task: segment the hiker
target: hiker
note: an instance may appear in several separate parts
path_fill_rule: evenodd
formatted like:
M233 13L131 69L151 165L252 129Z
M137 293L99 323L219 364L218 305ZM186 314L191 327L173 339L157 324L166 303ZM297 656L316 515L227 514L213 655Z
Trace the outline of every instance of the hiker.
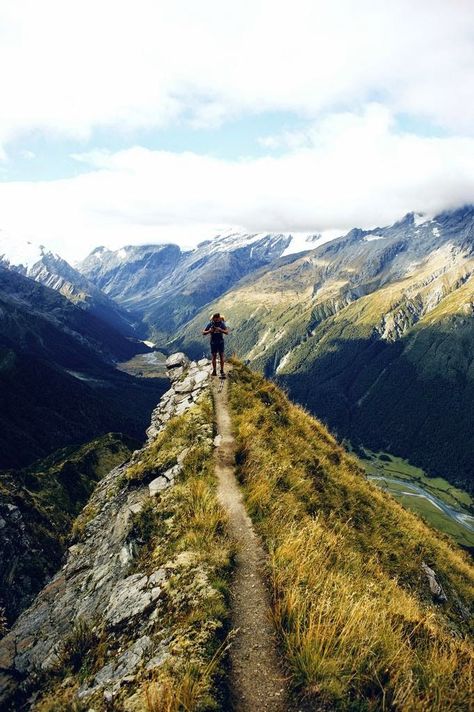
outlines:
M224 317L218 313L214 313L211 320L205 328L202 333L206 335L210 334L210 341L212 360L212 376L217 376L216 367L217 354L219 354L220 360L220 377L225 379L224 366L224 335L229 333L224 321Z

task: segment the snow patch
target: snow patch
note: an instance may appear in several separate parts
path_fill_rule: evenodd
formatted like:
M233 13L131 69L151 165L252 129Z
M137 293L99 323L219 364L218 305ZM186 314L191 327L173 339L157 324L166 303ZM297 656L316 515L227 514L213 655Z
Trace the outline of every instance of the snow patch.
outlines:
M380 240L385 239L384 236L378 235L368 235L363 238L363 241L368 242Z
M125 248L121 248L117 253L117 257L120 259L126 259L127 257L127 252Z
M336 229L328 230L319 233L293 233L289 236L293 239L282 254L284 256L315 249L321 245L338 237L342 234L340 230Z
M46 252L45 247L25 239L16 239L1 231L0 234L0 262L4 262L13 267L22 267L26 270L30 269L33 265L40 261Z
M425 213L414 213L413 216L413 222L416 227L423 224L430 222L433 220L433 216Z
M440 236L440 232L439 228L435 227L433 227L432 230L433 235L436 235L434 236L438 237Z

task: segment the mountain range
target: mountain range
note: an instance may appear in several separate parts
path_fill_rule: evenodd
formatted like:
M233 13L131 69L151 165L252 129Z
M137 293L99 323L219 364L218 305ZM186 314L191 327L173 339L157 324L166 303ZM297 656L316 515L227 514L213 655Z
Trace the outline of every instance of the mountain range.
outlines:
M341 437L376 450L387 450L411 460L433 474L442 474L458 484L473 487L474 441L472 437L472 415L474 404L474 207L468 206L431 217L411 213L391 226L369 230L353 229L346 235L307 252L283 258L242 280L182 328L171 347L183 349L192 356L202 355L203 344L199 334L207 314L217 309L224 313L233 331L227 347L287 388L292 397L323 419Z
M282 255L293 239L289 236L281 234L248 234L230 233L201 243L192 251L182 252L177 245L162 245L130 246L118 251L111 251L101 247L94 251L77 267L87 278L126 309L140 315L150 330L148 337L164 346L167 339L174 336L176 329L191 319L202 307L220 296L244 277L269 264Z
M354 448L364 447L391 452L406 458L433 474L441 474L459 485L472 487L472 464L474 460L471 414L474 403L473 380L473 240L474 208L470 205L433 216L410 213L392 225L368 230L354 229L345 235L320 245L318 234L297 242L290 234L246 234L230 232L199 244L194 250L184 251L174 244L130 246L114 251L100 246L74 268L44 249L38 262L31 259L26 274L63 292L77 305L93 304L109 314L108 322L121 320L121 333L127 333L127 324L142 338L148 338L165 351L183 349L193 357L201 357L208 348L200 333L212 311L224 312L231 330L227 348L287 388L292 397L323 419L338 436L349 440Z
M31 243L30 241L18 241L14 243L3 238L0 233L0 265L15 271L59 292L69 300L124 335L132 337L137 335L139 326L134 317L128 313L99 289L89 280L59 255L48 250L43 245Z

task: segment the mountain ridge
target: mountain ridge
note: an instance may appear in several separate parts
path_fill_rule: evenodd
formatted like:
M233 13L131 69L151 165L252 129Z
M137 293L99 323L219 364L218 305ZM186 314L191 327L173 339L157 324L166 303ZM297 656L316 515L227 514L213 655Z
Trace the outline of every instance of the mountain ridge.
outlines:
M121 308L83 275L59 255L52 252L42 245L35 245L29 242L23 251L19 246L16 250L0 239L0 265L38 282L60 293L73 303L99 319L123 335L129 337L136 337L139 326L136 318Z
M400 710L429 709L438 712L460 712L470 705L469 667L473 657L469 631L474 576L471 563L459 549L366 480L363 470L320 423L292 403L275 385L236 361L224 388L231 390L229 411L223 398L215 401L236 437L236 466L247 510L262 540L272 609L268 611L296 709L376 709L384 704ZM0 642L0 699L4 709L47 712L80 704L105 712L111 705L134 712L166 702L173 712L184 706L195 712L207 706L228 710L229 671L225 654L240 632L227 629L235 552L225 512L217 501L213 446L218 452L226 433L213 442L215 415L209 393L210 361L192 362L177 353L166 362L173 383L154 411L148 443L102 479L77 521L75 538L63 566Z
M202 354L204 344L197 338L207 311L223 311L233 331L227 347L288 388L293 396L343 436L378 450L388 448L434 474L447 476L460 485L472 487L473 453L470 448L468 415L473 407L471 362L473 358L472 321L474 298L474 209L471 205L424 220L411 212L392 226L367 230L356 229L307 253L278 261L243 280L185 325L171 344L172 348L183 348L195 356ZM423 435L423 447L418 447L409 430L418 428L416 422L404 425L404 415L414 414L420 404L420 423L432 417L432 435ZM451 415L449 436L440 419L443 408ZM452 449L442 450L443 432ZM458 467L453 454L458 448L462 459ZM397 420L386 415L396 412L405 414ZM388 364L399 360L397 367L387 371ZM401 410L390 408L394 397ZM413 386L415 406L407 389ZM416 350L420 359L416 362L411 358ZM435 422L441 428L436 436ZM422 386L428 378L429 389ZM456 388L449 387L455 378ZM446 370L451 376L445 382Z

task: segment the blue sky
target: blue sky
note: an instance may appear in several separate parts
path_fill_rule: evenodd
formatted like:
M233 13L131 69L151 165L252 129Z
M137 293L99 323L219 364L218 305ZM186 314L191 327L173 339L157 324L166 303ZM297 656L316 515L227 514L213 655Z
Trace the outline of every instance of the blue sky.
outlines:
M87 139L65 139L59 135L34 130L11 141L8 146L8 160L0 164L0 181L47 181L73 177L88 172L89 168L75 159L74 155L91 151L98 147L113 153L138 145L155 151L192 152L225 160L236 160L244 158L259 158L269 155L283 155L287 149L286 145L267 146L265 138L286 133L297 133L310 130L313 126L313 121L289 112L265 112L264 114L247 116L229 120L220 126L196 127L181 119L171 126L159 129L138 130L125 136L115 130L95 129ZM395 131L426 137L441 137L450 135L449 130L433 124L428 120L408 115L394 117Z
M260 142L262 138L285 131L299 131L310 125L310 121L288 112L267 112L263 114L231 119L219 126L201 127L193 126L182 117L171 126L157 129L139 130L123 135L118 130L94 129L88 139L65 139L59 135L34 130L11 141L8 147L9 160L0 165L0 181L50 180L73 177L88 171L87 167L73 158L75 154L90 151L97 147L114 153L135 145L144 146L151 150L176 152L193 152L218 158L234 160L246 157L258 158L267 155L270 150ZM284 147L272 149L272 154L284 153Z
M293 0L242 0L238 3L222 0L134 0L70 3L58 0L4 0L0 8L0 87L2 98L0 122L0 230L12 240L39 240L73 260L99 244L118 247L131 242L175 240L187 246L232 226L251 231L320 232L392 222L409 210L436 212L474 199L474 12L471 0L384 3L379 0Z

